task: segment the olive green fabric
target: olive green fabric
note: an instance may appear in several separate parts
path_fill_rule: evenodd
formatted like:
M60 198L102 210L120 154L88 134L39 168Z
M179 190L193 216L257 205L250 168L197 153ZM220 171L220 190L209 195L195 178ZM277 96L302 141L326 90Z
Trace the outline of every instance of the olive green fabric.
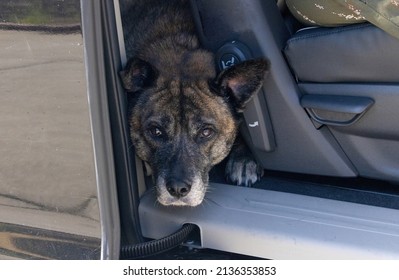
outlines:
M377 26L393 36L399 39L399 0L286 0L287 5L291 12L298 20L307 25L332 27L337 26L359 23L367 21Z

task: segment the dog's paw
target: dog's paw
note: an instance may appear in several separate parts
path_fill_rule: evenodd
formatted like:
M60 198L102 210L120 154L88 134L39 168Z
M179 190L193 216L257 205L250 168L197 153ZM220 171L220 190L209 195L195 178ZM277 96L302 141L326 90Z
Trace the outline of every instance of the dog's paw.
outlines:
M258 181L263 175L264 171L262 167L256 161L252 156L245 155L237 156L231 155L227 162L225 171L226 179L234 184L242 186L250 187Z

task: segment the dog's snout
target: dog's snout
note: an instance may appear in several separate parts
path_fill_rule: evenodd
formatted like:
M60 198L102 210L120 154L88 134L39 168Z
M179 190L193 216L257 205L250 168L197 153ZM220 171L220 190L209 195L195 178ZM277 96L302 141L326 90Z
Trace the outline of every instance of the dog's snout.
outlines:
M190 191L192 186L184 182L172 179L173 180L169 180L166 185L167 191L173 196L179 198L186 196Z

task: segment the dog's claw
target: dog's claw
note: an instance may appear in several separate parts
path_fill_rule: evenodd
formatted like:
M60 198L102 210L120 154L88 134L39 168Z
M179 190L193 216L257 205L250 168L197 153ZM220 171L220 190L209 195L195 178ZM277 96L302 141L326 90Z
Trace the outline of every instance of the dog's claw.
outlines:
M225 169L227 181L237 185L248 187L252 187L263 175L263 170L261 166L250 156L241 156L239 157L231 156L228 161L226 167L226 171Z

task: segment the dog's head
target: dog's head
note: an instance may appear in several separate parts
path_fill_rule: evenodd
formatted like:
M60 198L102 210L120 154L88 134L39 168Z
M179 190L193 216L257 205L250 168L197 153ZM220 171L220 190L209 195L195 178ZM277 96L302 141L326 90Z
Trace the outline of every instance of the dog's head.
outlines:
M211 56L200 52L201 59L194 59L194 64L189 62L178 71L169 65L159 66L140 59L134 58L129 61L121 76L125 88L133 97L133 106L130 117L131 136L137 155L149 165L152 170L155 181L159 203L164 205L187 206L197 206L202 202L205 195L208 182L208 173L213 166L223 160L228 154L234 142L238 127L238 117L251 97L259 90L269 66L268 61L261 59L244 62L225 70L217 78Z

